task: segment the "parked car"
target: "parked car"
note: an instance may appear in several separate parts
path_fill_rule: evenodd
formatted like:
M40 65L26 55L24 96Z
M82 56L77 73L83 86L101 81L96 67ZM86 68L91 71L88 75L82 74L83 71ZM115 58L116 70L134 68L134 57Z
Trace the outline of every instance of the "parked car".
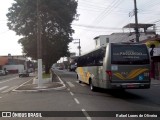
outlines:
M71 71L75 71L77 67L77 65L75 64L71 64L69 70Z
M0 76L1 76L5 75L5 71L4 70L0 70Z
M10 74L9 73L6 69L5 74L6 75Z
M59 70L63 70L64 68L63 67L59 67Z
M29 77L29 73L25 70L26 71L19 72L19 77Z

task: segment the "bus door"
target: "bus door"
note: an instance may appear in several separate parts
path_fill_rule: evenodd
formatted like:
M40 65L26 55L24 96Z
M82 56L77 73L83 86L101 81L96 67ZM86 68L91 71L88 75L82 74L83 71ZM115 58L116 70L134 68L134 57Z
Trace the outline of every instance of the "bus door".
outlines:
M96 59L97 59L96 63L97 69L97 83L98 87L105 88L106 87L104 83L105 81L103 79L104 76L103 75L104 68L103 65L104 53L105 55L103 48L101 51L97 51L99 52Z
M103 77L104 72L103 74L104 69L103 66L98 66L98 81L99 87L104 88L106 88L106 82L105 84L106 80L103 80L104 75Z

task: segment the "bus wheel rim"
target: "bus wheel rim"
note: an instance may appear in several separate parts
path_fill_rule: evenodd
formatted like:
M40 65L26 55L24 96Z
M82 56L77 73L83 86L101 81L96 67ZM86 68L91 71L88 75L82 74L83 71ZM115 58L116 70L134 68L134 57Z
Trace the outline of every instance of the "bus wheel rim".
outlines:
M90 89L93 90L93 86L91 81L90 85Z

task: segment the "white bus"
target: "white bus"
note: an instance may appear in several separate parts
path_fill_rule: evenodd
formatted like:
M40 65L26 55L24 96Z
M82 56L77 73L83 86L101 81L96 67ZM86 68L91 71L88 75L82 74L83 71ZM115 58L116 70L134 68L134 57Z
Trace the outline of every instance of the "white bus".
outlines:
M90 52L79 57L77 61L77 70L76 68L77 76L79 82L83 82L90 85L90 90L94 91L96 87L108 89L143 89L150 88L150 56L147 48L145 44L133 43L109 43L105 46L103 46Z

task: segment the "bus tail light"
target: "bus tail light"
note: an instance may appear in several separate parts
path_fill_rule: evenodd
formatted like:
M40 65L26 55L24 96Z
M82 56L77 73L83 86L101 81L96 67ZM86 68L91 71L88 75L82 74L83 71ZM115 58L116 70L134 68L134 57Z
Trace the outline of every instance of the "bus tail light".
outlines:
M106 70L107 75L108 73L109 79L111 82L112 75L112 71L108 70Z
M112 76L112 71L108 70L105 72L110 76Z

